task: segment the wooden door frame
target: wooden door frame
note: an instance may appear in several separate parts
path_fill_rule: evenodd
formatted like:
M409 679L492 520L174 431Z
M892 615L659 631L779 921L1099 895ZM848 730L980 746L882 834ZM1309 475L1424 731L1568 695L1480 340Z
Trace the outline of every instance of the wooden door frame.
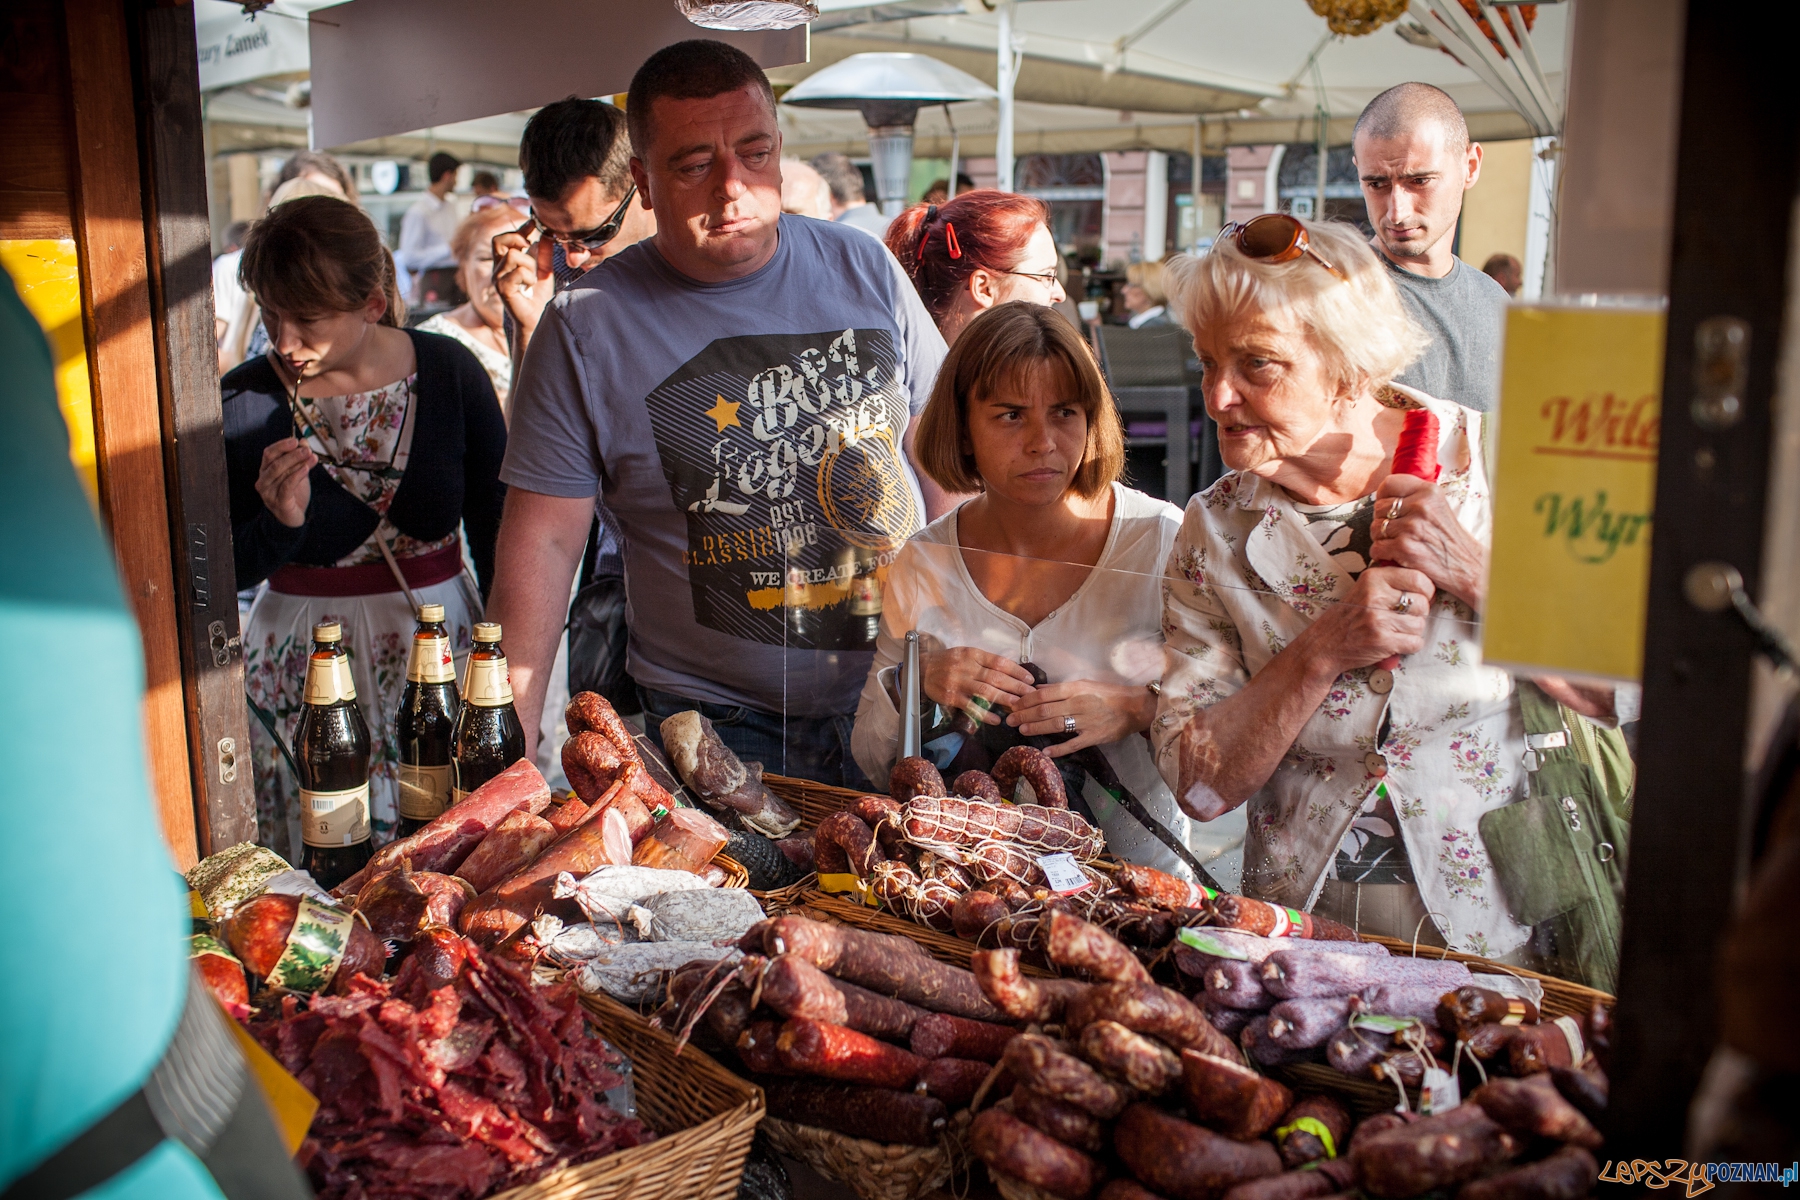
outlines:
M1734 912L1747 807L1746 761L1755 641L1734 615L1699 612L1684 599L1683 580L1694 564L1718 560L1738 567L1752 596L1760 595L1774 412L1800 160L1800 124L1780 62L1781 38L1746 37L1731 8L1690 2L1686 17L1659 460L1645 650L1644 695L1613 1058L1608 1154L1615 1159L1660 1159L1682 1154L1688 1106L1717 1035L1714 959L1723 930ZM1697 325L1719 314L1749 321L1751 336L1741 419L1726 429L1703 428L1694 418Z
M193 5L182 0L129 0L137 62L139 137L144 159L144 211L154 303L154 330L178 606L178 626L198 848L201 856L256 838L256 811L245 696L220 398L206 160Z

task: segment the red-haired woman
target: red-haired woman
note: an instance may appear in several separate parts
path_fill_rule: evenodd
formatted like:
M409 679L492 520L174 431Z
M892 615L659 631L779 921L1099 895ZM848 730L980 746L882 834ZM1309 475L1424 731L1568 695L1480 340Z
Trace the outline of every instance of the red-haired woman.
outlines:
M1058 270L1058 253L1049 227L1047 207L1038 199L991 189L964 192L944 204L916 204L891 221L885 240L909 276L947 343L954 344L966 323L984 310L1014 300L1051 307L1066 298Z

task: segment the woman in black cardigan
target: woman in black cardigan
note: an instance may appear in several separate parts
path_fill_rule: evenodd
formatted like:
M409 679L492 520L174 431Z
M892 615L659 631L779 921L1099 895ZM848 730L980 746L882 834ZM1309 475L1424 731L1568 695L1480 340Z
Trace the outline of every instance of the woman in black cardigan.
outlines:
M313 623L342 622L359 704L372 737L370 812L376 845L390 838L403 799L411 816L438 802L432 782L413 778L401 789L392 724L404 683L416 614L412 602L443 605L459 677L490 578L504 489L497 476L507 441L504 422L490 382L472 353L449 338L402 329L391 259L366 215L350 204L326 197L305 197L275 207L247 236L239 275L261 304L272 344L269 353L233 369L221 383L238 586L268 583L252 607L243 638L248 692L288 741L298 720ZM260 841L297 861L304 840L297 782L259 720L251 721ZM461 529L480 582L479 591L466 575Z

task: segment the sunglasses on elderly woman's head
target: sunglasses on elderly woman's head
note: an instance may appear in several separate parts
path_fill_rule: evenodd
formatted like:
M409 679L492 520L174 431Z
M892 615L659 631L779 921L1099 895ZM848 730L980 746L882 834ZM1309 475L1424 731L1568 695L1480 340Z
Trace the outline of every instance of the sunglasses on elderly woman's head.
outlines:
M1231 240L1245 257L1266 263L1285 263L1307 255L1340 280L1348 282L1347 274L1310 247L1310 238L1303 223L1290 215L1279 213L1264 213L1242 223L1234 222L1222 228L1214 244Z

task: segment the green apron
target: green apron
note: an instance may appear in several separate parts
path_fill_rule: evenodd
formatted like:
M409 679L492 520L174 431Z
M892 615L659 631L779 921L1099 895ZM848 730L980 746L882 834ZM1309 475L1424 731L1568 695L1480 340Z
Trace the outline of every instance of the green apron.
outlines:
M1611 993L1616 986L1633 767L1620 733L1593 725L1552 700L1534 684L1520 680L1519 693L1528 748L1525 761L1529 782L1524 799L1483 815L1479 826L1500 886L1518 922L1539 928L1535 937L1548 973Z

